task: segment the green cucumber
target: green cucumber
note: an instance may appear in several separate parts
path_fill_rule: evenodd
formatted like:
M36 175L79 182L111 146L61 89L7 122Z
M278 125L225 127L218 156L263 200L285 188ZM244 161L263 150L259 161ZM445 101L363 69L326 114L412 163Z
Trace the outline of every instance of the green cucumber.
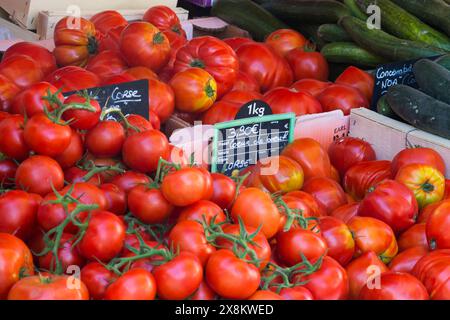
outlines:
M381 30L368 28L366 22L365 22L353 17L345 17L340 20L339 24L343 27L355 42L367 50L385 58L391 61L397 61L417 59L425 57L436 56L446 52L438 48L421 43L400 39L393 36Z
M319 38L326 42L348 42L352 41L352 39L342 27L336 24L323 24L318 28L317 33Z
M432 26L445 32L450 37L450 6L442 0L391 0L399 6Z
M218 0L213 6L211 13L216 16L229 23L248 31L256 41L262 41L272 32L279 29L288 28L288 26L257 4L249 0Z
M400 118L392 109L388 104L386 95L380 97L377 103L377 111L378 113L388 117L396 120L400 120Z
M432 97L448 104L450 104L450 71L445 68L437 63L427 59L423 59L416 62L413 67L413 71L416 80L421 90Z
M321 53L329 62L339 63L354 64L361 66L375 67L380 64L387 63L387 60L368 51L360 47L356 44L351 42L335 42L326 45L322 48Z
M405 85L397 85L390 88L386 96L388 104L393 110L397 114L406 122L417 128L437 135L445 138L450 139L450 105L437 100L430 96L420 91Z
M277 17L288 23L294 21L312 24L337 23L338 20L344 16L351 15L350 10L343 4L337 1L329 0L275 0L264 3L262 6Z
M443 56L436 60L437 63L442 66L448 70L450 70L450 54L447 54Z
M389 0L356 0L356 3L360 6L361 10L366 11L369 5L377 5L381 10L381 24L382 28L391 34L403 39L425 43L445 50L450 51L450 39L444 34L434 29Z
M364 20L368 19L367 18L367 15L362 11L360 9L356 3L355 0L343 0L344 4L348 7L354 17Z

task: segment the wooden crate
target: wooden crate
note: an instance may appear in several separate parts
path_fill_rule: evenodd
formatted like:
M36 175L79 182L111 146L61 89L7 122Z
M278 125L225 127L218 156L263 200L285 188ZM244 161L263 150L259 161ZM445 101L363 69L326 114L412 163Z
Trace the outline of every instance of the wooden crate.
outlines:
M450 140L425 132L407 124L392 119L365 108L352 110L350 118L350 136L361 138L365 140L371 144L380 160L392 160L395 155L402 150L409 147L419 146L432 148L442 156L446 164L447 169L445 177L450 178Z
M0 6L9 13L14 22L27 29L35 29L37 20L38 13L45 10L64 11L68 16L68 10L73 10L74 6L78 6L80 8L82 16L84 11L101 11L109 9L113 10L122 9L145 9L157 5L164 5L175 8L177 4L177 0L93 0L0 0Z
M48 39L53 37L53 33L56 23L61 19L67 16L67 12L63 11L40 11L38 17L36 27L36 33L39 35L40 39ZM130 21L141 20L147 8L143 9L118 9L117 11L124 16L126 20ZM173 8L177 15L181 21L186 21L188 18L189 11L182 8ZM97 13L105 9L101 9L102 10L83 11L81 17L88 19Z

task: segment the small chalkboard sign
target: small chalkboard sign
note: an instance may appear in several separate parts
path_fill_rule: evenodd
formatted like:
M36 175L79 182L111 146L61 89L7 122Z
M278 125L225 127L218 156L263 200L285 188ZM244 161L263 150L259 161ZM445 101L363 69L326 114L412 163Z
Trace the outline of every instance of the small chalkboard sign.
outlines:
M400 84L406 85L417 89L418 87L413 71L413 67L414 63L421 59L414 59L416 60L411 60L381 65L374 71L375 82L374 87L373 96L372 100L371 105L372 110L376 110L377 103L380 98L387 93L388 89L392 86ZM438 56L426 58L434 61L434 60L438 59L441 55Z
M104 112L111 109L119 109L124 115L133 114L137 114L142 116L147 119L149 119L149 88L147 79L139 80L92 88L86 88L88 95L97 100ZM120 120L116 113L106 113L105 119L110 120ZM76 91L62 93L66 97L77 92Z
M247 103L241 107L237 115L235 120L214 125L215 130L213 140L212 164L211 172L221 172L228 176L232 176L261 159L277 155L293 140L295 121L296 117L294 113L278 114L273 114L268 104L262 101L257 100Z

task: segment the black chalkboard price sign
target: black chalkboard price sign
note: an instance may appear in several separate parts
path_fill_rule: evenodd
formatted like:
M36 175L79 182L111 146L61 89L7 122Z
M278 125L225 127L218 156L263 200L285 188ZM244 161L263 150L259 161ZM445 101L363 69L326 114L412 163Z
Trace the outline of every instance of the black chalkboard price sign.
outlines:
M102 110L106 115L105 119L112 120L119 120L119 116L114 113L107 113L108 110L113 109L119 109L124 115L133 114L138 114L149 120L149 93L148 80L144 79L140 80L86 89L89 96L98 101L103 110ZM75 93L76 91L62 93L66 97Z
M241 107L236 117L236 120L216 124L214 134L212 146L212 159L211 172L221 172L229 176L235 175L240 171L251 165L256 164L257 160L280 154L282 149L293 140L294 129L295 125L295 113L279 114L273 114L269 105L262 101L256 100L248 103Z
M413 71L413 67L414 63L421 59L414 59L416 60L411 60L381 65L375 70L374 75L375 76L374 83L374 90L371 105L372 110L376 110L377 103L380 98L385 95L390 87L400 84L406 85L417 89L418 87ZM435 60L441 56L434 56L426 59Z

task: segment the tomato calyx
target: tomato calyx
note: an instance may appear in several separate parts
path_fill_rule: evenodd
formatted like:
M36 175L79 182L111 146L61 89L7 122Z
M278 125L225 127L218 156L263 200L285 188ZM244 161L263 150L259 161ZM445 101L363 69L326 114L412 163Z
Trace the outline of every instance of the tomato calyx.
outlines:
M198 59L194 59L189 65L194 68L199 68L204 69L205 67L205 66L204 62Z
M155 34L153 38L153 44L162 44L164 42L165 38L163 33L161 32L159 32Z
M214 99L216 91L217 90L214 90L211 84L212 79L209 79L207 83L205 88L205 92L208 98Z
M435 189L434 185L430 183L428 181L422 184L421 188L424 192L429 193L433 192Z
M160 158L158 162L157 170L155 175L154 184L151 184L153 187L156 183L156 186L159 186L166 175L174 170L180 170L181 166L178 164L164 160L163 158Z
M88 51L90 55L96 54L98 51L98 44L97 40L95 36L88 36L88 46L87 44Z
M75 247L82 239L90 222L91 213L99 207L97 204L87 205L82 203L71 195L74 186L73 184L66 194L62 195L52 187L57 200L50 200L45 203L50 204L60 204L64 209L66 217L61 223L44 234L43 239L46 247L40 252L33 252L33 254L39 257L47 254L52 253L54 261L52 273L59 274L63 274L65 271L59 258L58 251L61 246L61 242L64 231L69 223L71 223L78 228L78 232L73 237L70 241L74 241L70 246ZM82 221L79 219L79 215L84 212L88 213L87 218ZM76 204L75 208L71 211L69 209L69 204Z

